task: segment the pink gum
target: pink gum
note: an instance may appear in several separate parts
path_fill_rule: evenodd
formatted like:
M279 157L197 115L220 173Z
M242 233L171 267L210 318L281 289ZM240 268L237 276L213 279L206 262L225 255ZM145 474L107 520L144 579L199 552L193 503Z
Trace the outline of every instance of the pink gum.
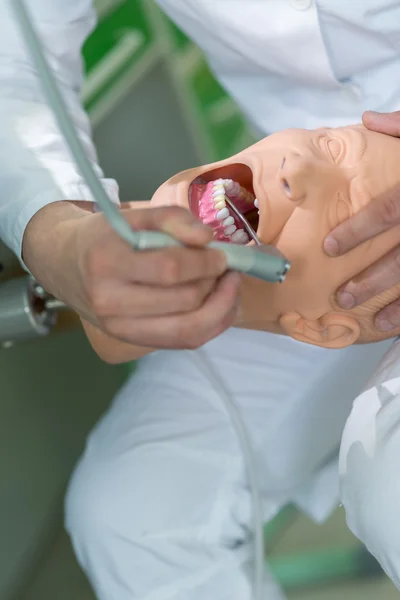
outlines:
M202 222L212 227L215 233L215 239L222 241L229 240L230 236L225 236L224 231L225 228L217 217L218 210L215 209L214 205L215 201L213 195L213 190L214 182L209 182L206 187L198 206L198 215ZM229 198L235 201L235 205L244 213L253 207L247 202L237 196L230 195ZM233 217L235 224L238 229L244 229L242 224L235 214L234 215L227 204L229 215Z

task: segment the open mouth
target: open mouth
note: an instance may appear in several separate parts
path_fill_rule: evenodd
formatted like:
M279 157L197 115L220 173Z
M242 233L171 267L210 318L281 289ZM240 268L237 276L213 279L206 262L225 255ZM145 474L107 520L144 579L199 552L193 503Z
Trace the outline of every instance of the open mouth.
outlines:
M250 241L250 237L242 221L229 205L229 200L244 217L253 230L257 232L259 220L258 202L255 196L252 182L253 178L250 168L242 164L234 164L213 170L193 180L189 188L189 205L192 212L205 224L209 225L214 230L214 238L219 241L244 245Z

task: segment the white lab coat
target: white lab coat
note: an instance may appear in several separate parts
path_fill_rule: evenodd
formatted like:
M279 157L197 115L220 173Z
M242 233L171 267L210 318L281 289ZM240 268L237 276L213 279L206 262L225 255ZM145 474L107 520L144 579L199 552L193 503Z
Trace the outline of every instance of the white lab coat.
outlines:
M158 0L160 4L205 51L216 75L261 132L266 133L290 127L339 126L360 121L362 112L368 108L392 111L400 107L400 2L387 0Z
M60 134L51 111L46 104L36 72L26 52L7 0L0 0L0 238L20 257L22 238L27 224L36 212L51 202L67 199L78 200L91 200L91 195L72 161L66 144ZM118 204L118 187L115 181L106 179L97 164L96 153L92 142L89 122L80 102L79 91L82 81L82 61L80 52L82 44L93 28L96 21L91 0L31 0L28 4L42 38L44 46L74 120L87 151L111 199Z
M216 74L262 134L292 126L311 127L357 122L365 108L392 111L400 107L400 3L392 0L232 0L158 0L161 6L205 51ZM90 199L90 194L76 170L44 100L35 72L20 40L5 0L0 0L0 236L19 256L23 233L31 217L43 206L60 199ZM29 4L51 61L91 158L96 163L95 151L90 139L90 128L80 104L78 92L82 77L80 51L83 42L94 26L95 18L91 0L32 0ZM111 198L118 203L117 182L102 179Z

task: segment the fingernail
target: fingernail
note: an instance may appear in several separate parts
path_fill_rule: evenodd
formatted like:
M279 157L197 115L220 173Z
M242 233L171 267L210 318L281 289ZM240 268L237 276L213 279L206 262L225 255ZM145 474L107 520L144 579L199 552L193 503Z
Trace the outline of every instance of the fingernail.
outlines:
M355 304L355 299L353 295L351 293L347 292L340 292L337 296L337 301L340 306L344 309L351 309Z
M383 332L387 332L393 330L396 326L386 319L376 319L375 325L378 330Z
M329 236L325 239L324 244L324 251L330 256L337 256L339 253L339 247L338 243L333 237Z

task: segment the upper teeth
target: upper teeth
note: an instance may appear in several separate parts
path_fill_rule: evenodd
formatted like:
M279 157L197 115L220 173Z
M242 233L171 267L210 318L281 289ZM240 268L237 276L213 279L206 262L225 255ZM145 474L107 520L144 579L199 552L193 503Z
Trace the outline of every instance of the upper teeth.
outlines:
M225 180L226 190L235 195L238 195L241 190L241 187L239 183L231 180Z
M213 182L213 186L212 195L215 202L223 199L219 196L224 196L226 192L235 197L240 197L250 202L254 201L254 195L239 184L239 183L229 179L223 180L224 179L219 179Z
M234 243L246 244L249 240L247 233L242 229L237 229L234 218L230 215L227 206L226 208L225 194L229 192L229 194L235 197L240 197L254 203L255 206L258 207L258 202L251 193L244 188L241 187L239 183L228 179L227 180L219 179L213 183L212 195L215 209L218 211L216 214L217 219L222 222L222 226L224 227L224 235L231 238Z
M218 201L220 202L215 203L214 207L218 210L220 210L226 207L226 203L225 200Z

